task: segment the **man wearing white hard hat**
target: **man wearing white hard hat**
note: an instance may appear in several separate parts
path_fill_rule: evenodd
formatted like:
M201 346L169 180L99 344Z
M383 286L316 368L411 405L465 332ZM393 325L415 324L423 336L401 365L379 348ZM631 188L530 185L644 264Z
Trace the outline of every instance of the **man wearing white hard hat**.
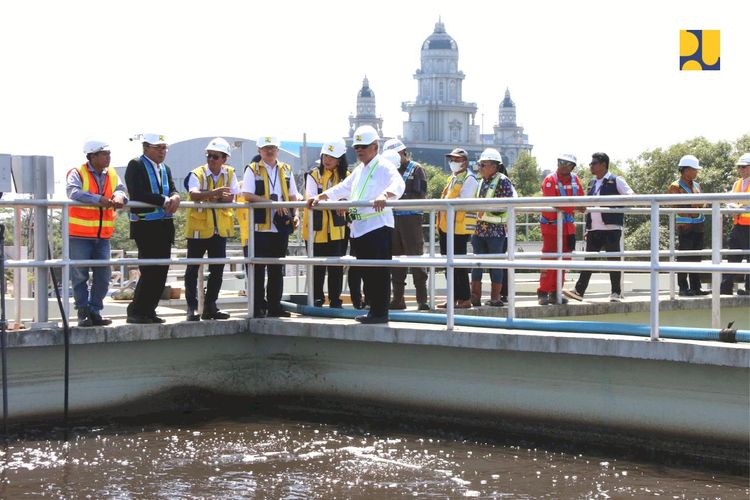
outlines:
M750 251L750 203L733 203L732 208L743 208L748 211L734 215L732 228L729 238L729 248ZM736 162L739 178L734 184L730 192L737 193L744 193L750 196L750 153L745 153ZM722 277L721 294L733 295L734 275L729 274ZM750 274L745 274L744 281L744 289L737 289L737 295L750 295ZM743 255L731 255L727 257L728 263L739 263L745 260L750 262L750 254Z
M500 254L507 251L507 208L498 208L491 211L481 211L477 213L477 222L475 231L471 238L474 255L491 254ZM505 175L506 171L501 154L495 148L486 148L481 154L478 162L481 179L476 194L477 198L491 199L496 198L514 198L514 191L512 183L509 178ZM502 293L506 274L500 269L489 269L491 283L490 298L484 305L498 307L503 306ZM481 305L481 296L483 268L476 268L471 270L471 299L472 305L477 306Z
M403 193L405 185L395 165L378 154L380 138L373 127L365 125L355 130L353 137L353 144L359 164L345 180L308 200L308 207L312 208L321 201L347 199L354 201L372 201L372 207L355 207L350 209L352 246L357 259L392 260L392 231L395 223L392 210L386 206L387 200L398 199ZM362 267L362 273L365 291L370 303L370 310L368 314L354 318L360 323L371 324L388 322L388 307L390 274L388 268L372 267Z
M542 253L557 253L557 216L563 217L562 232L562 252L573 252L575 245L576 237L575 230L574 207L557 207L558 211L550 212L541 212L540 223L543 242ZM560 154L557 159L557 170L546 177L542 182L541 190L543 196L557 197L580 196L584 194L581 182L578 176L572 172L577 165L577 158L571 154ZM541 271L539 286L537 290L538 304L542 305L568 302L562 295L562 290L557 290L556 277L557 269L546 269ZM565 274L562 270L562 280L564 284Z
M280 142L277 136L260 136L256 142L260 159L253 162L245 168L242 187L243 200L250 202L285 201L300 201L302 198L298 192L290 164L278 161ZM254 233L254 256L259 257L268 257L281 258L286 256L289 236L298 225L299 220L293 209L281 208L277 209L254 209L255 224ZM291 315L280 307L283 293L283 276L282 265L278 264L268 265L256 264L254 277L254 317L287 317ZM238 216L245 255L248 255L247 248L247 210L239 210ZM268 272L268 282L265 288L265 280L266 268Z
M170 168L164 163L169 148L164 135L148 133L142 136L142 155L131 160L126 169L125 180L131 200L147 203L154 206L149 208L130 208L130 237L135 240L138 250L138 259L166 259L170 257L175 235L173 216L180 204L180 196L175 187ZM127 309L127 322L139 324L162 323L166 321L155 313L164 288L169 268L169 265L139 265L140 275L135 291L133 300Z
M700 213L677 213L676 218L676 228L678 240L678 250L702 250L704 246L704 236L705 216ZM667 190L667 194L697 194L702 192L700 184L695 180L702 168L694 155L683 155L678 163L679 179L670 184ZM706 295L710 293L701 289L701 273L678 273L678 280L679 296L695 296ZM701 256L679 256L675 259L679 262L701 262ZM679 205L680 208L703 208L706 204L695 204L693 205Z
M621 244L624 222L624 213L586 212L585 220L586 224L585 238L586 242L586 252L622 252ZM622 176L617 176L609 171L609 156L602 152L595 152L589 165L593 177L588 186L587 195L592 196L619 195L634 195L633 191ZM563 290L564 294L568 297L581 301L588 287L592 271L588 270L582 270L573 290ZM611 288L610 302L622 302L621 280L622 274L619 270L609 272ZM617 258L609 258L609 260L620 260Z
M83 150L88 162L69 171L66 178L66 191L68 198L86 204L69 206L69 257L73 260L106 260L110 258L110 239L114 231L115 210L120 209L127 203L124 186L114 168L110 168L110 148L106 141L94 139L85 142ZM71 279L79 327L111 325L111 320L102 317L103 301L110 284L111 270L110 266L96 266L90 268L93 276L91 289L88 288L89 267L72 267Z
M313 219L313 252L315 257L339 257L345 255L347 243L346 236L346 210L314 210L306 209L304 213L303 228L303 239L309 242L308 219L311 215ZM346 157L346 143L342 139L324 143L321 149L320 160L316 162L316 166L307 174L305 184L305 196L308 200L343 181L348 175L348 165ZM324 284L326 271L328 275L328 303L331 308L342 308L341 292L343 285L343 266L313 266L313 290L314 306L321 307L325 303Z
M422 256L424 252L424 241L422 228L423 216L423 211L412 209L393 210L395 225L393 234L392 249L393 255ZM427 190L427 183L424 171L420 164L411 160L406 147L400 139L390 139L384 143L383 152L391 151L397 154L395 158L399 173L405 182L405 190L400 199L425 199ZM404 293L408 268L394 266L391 270L392 294L389 309L406 309ZM424 267L412 267L411 271L415 289L418 310L429 310L427 291L427 273Z
M211 140L206 147L206 163L189 172L185 182L190 201L197 202L231 203L239 192L239 187L234 168L225 164L231 156L231 147L225 139L218 137ZM230 208L191 208L187 210L185 234L187 239L187 258L201 258L206 254L211 258L226 258L226 242L228 237L234 236L234 210ZM196 312L198 307L197 286L199 265L187 265L184 277L188 321L228 319L230 315L218 309L217 301L223 280L224 264L210 264L203 309L200 317Z

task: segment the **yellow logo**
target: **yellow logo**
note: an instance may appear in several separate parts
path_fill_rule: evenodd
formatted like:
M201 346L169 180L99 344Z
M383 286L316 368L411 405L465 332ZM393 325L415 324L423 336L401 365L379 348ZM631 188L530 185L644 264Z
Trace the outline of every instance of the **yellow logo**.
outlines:
M334 151L334 147L333 145L329 145L327 149L328 149L329 152L333 152Z
M264 137L264 142L266 143L270 143L272 142L272 138L270 137Z
M680 70L720 70L720 30L680 30Z
M356 141L360 141L362 140L362 136L360 135L356 135L355 138Z
M165 136L163 135L159 135L159 140L161 141L165 141Z

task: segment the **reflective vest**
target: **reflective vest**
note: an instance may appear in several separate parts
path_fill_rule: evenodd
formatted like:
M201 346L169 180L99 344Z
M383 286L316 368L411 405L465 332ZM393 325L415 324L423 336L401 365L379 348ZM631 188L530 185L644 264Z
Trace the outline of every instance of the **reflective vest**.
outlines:
M733 223L736 225L750 225L750 212L746 212L741 214L736 214L733 219ZM732 192L742 192L742 187L743 179L739 179L734 183L733 187ZM750 182L749 182L744 192L750 194ZM740 203L740 204L745 206L748 210L748 204Z
M114 231L115 210L111 208L73 205L69 207L69 235L75 237L98 238L109 239ZM117 175L114 168L108 168L103 192L100 193L98 183L87 167L86 163L77 169L82 182L82 191L103 196L111 199L117 183Z
M455 211L455 234L462 235L473 234L476 227L476 213L472 212ZM457 176L453 176L442 192L441 199L450 199L459 198L462 187L469 176L474 177L474 174L467 170ZM447 212L441 210L438 214L438 227L440 231L447 234Z
M311 212L313 217L313 229L315 233L314 243L325 243L331 241L343 240L345 236L346 222L345 216L339 216L335 210L317 210L305 209L303 220L303 239L308 240L308 219ZM320 177L320 171L316 168L307 174L316 182L318 194L333 186L338 184L341 180L336 169L332 170L328 170L324 169L322 180Z
M559 179L555 171L546 177L542 183L542 192L543 196L575 196L582 195L583 190L578 175L571 173L570 185L564 185L562 180ZM542 212L540 218L541 230L542 234L556 234L557 212ZM563 218L563 234L574 234L575 230L574 207L559 207Z
M255 194L262 197L266 200L270 200L269 182L268 173L262 161L255 163L245 166L253 171L255 178ZM292 170L290 165L282 162L277 162L278 175L281 182L282 195L283 199L278 201L289 201L289 183L292 176ZM270 215L271 209L255 209L255 231L270 231L272 221ZM246 244L248 236L249 209L237 209L237 217L240 228L240 232L242 245ZM236 201L241 202L247 201L240 195Z
M139 160L144 166L148 175L150 191L154 194L159 194L169 198L169 182L166 165L163 165L160 170L160 182L157 182L155 169L149 159L142 155ZM149 221L173 218L173 214L167 212L162 206L146 209L140 209L134 208L130 209L129 219L131 222L144 221Z
M501 210L503 211L491 212L480 212L477 220L493 224L505 224L507 221L507 210ZM495 194L497 186L503 178L507 178L503 173L498 172L490 182L488 187L484 196L485 199L495 198ZM488 182L486 180L482 179L477 190L476 197L480 197L482 186Z
M692 216L695 214L683 213L678 213L676 216L676 223L681 224L699 224L704 222L705 218L703 214L699 214L696 216ZM699 183L693 180L692 188L688 187L681 179L672 183L673 186L678 188L689 194L696 193L701 193L701 189Z
M216 234L222 237L232 237L234 233L232 208L189 208L187 214L185 237L192 239L205 239L210 238ZM191 171L191 175L196 176L201 191L208 191L222 187L229 187L235 174L233 166L224 166L218 177L218 181L214 185L214 180L206 164Z

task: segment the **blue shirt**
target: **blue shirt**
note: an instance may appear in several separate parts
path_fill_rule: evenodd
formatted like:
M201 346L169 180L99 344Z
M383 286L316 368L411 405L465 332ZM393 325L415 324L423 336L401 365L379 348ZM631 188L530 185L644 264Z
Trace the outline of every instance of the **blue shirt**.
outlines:
M66 193L69 199L92 205L98 205L102 195L95 194L82 190L83 184L77 167L68 174L66 186ZM93 176L97 183L100 192L103 192L108 173L108 169L113 167L108 167L98 174L88 162L86 165L88 170ZM121 195L126 203L128 200L125 191L125 187L122 183L121 179L116 175L117 180L115 188L113 192L113 196Z

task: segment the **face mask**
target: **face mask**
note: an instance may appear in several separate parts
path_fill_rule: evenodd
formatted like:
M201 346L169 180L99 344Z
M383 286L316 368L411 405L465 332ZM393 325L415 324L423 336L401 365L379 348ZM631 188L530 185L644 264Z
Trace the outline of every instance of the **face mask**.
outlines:
M452 172L457 172L461 171L464 165L464 163L454 162L449 162L449 165Z

